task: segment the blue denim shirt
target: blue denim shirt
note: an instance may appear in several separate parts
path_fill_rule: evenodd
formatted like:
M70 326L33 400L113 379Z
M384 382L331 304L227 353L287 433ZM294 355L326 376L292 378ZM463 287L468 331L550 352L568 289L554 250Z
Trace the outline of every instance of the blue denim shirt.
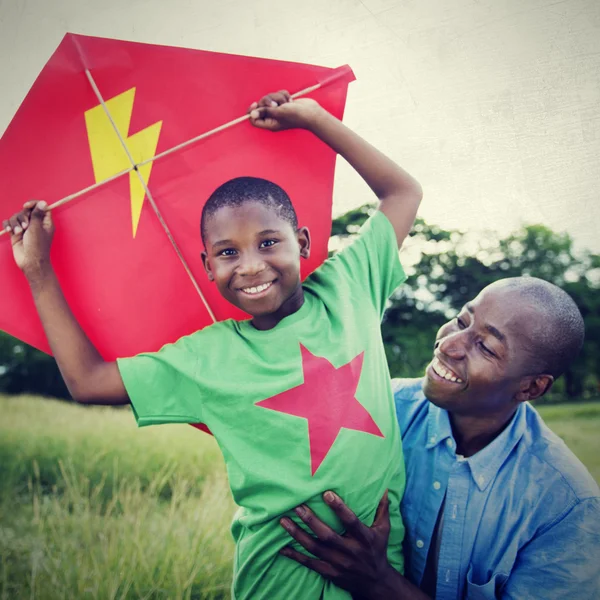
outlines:
M407 532L405 540L406 574L413 583L420 585L438 512L445 498L437 574L436 600L539 599L600 599L600 491L589 473L558 436L548 429L535 409L530 404L522 404L505 430L488 446L470 458L458 457L447 411L432 405L422 393L422 379L393 380L397 415L402 434L407 476L406 489L401 508Z

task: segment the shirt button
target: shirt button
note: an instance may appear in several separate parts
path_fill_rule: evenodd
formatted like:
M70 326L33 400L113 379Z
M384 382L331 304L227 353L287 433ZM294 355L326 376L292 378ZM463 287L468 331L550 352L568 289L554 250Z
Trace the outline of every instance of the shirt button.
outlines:
M424 542L420 539L416 541L416 544L417 548L422 549L424 546Z
M436 439L435 435L434 437L433 435L430 439L430 443L435 443Z
M441 485L439 481L436 481L433 483L433 487L435 490L439 490L441 487Z
M483 475L481 475L478 477L478 481L480 485L483 485L485 481L485 479Z
M446 441L446 443L449 448L453 448L453 442L449 437Z

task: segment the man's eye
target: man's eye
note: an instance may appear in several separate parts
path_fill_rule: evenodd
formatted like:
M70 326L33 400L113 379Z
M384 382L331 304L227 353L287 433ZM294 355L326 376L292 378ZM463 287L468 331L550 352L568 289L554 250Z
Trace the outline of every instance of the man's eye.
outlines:
M467 326L466 325L463 320L459 317L457 315L456 320L457 324L460 329L463 329Z
M277 240L270 239L268 240L264 240L260 245L261 248L270 247L271 247L277 243Z
M490 349L482 342L480 342L479 345L483 353L484 353L490 356L496 356L494 352Z

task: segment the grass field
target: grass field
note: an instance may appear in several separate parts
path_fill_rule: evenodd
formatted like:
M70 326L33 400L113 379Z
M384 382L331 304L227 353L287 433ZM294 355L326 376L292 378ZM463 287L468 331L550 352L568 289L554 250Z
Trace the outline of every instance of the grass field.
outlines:
M37 398L0 396L0 600L17 598L66 599L94 598L205 599L229 598L233 549L228 527L234 508L227 484L222 458L214 440L188 426L152 427L138 430L128 408L121 410L83 407ZM600 482L600 454L597 441L600 424L600 403L543 407L541 411L550 427L561 436Z

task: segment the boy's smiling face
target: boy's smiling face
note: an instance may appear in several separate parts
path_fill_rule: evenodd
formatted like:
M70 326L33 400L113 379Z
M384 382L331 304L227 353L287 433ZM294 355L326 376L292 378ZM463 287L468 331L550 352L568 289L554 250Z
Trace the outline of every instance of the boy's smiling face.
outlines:
M308 258L310 250L310 238L307 228L295 230L289 222L279 216L276 209L271 209L258 201L249 201L237 207L223 206L210 217L206 230L205 243L206 250L202 255L204 265L210 279L215 282L222 296L231 303L251 315L255 326L260 329L271 329L284 317L297 311L303 303L303 294L300 277L300 257Z

